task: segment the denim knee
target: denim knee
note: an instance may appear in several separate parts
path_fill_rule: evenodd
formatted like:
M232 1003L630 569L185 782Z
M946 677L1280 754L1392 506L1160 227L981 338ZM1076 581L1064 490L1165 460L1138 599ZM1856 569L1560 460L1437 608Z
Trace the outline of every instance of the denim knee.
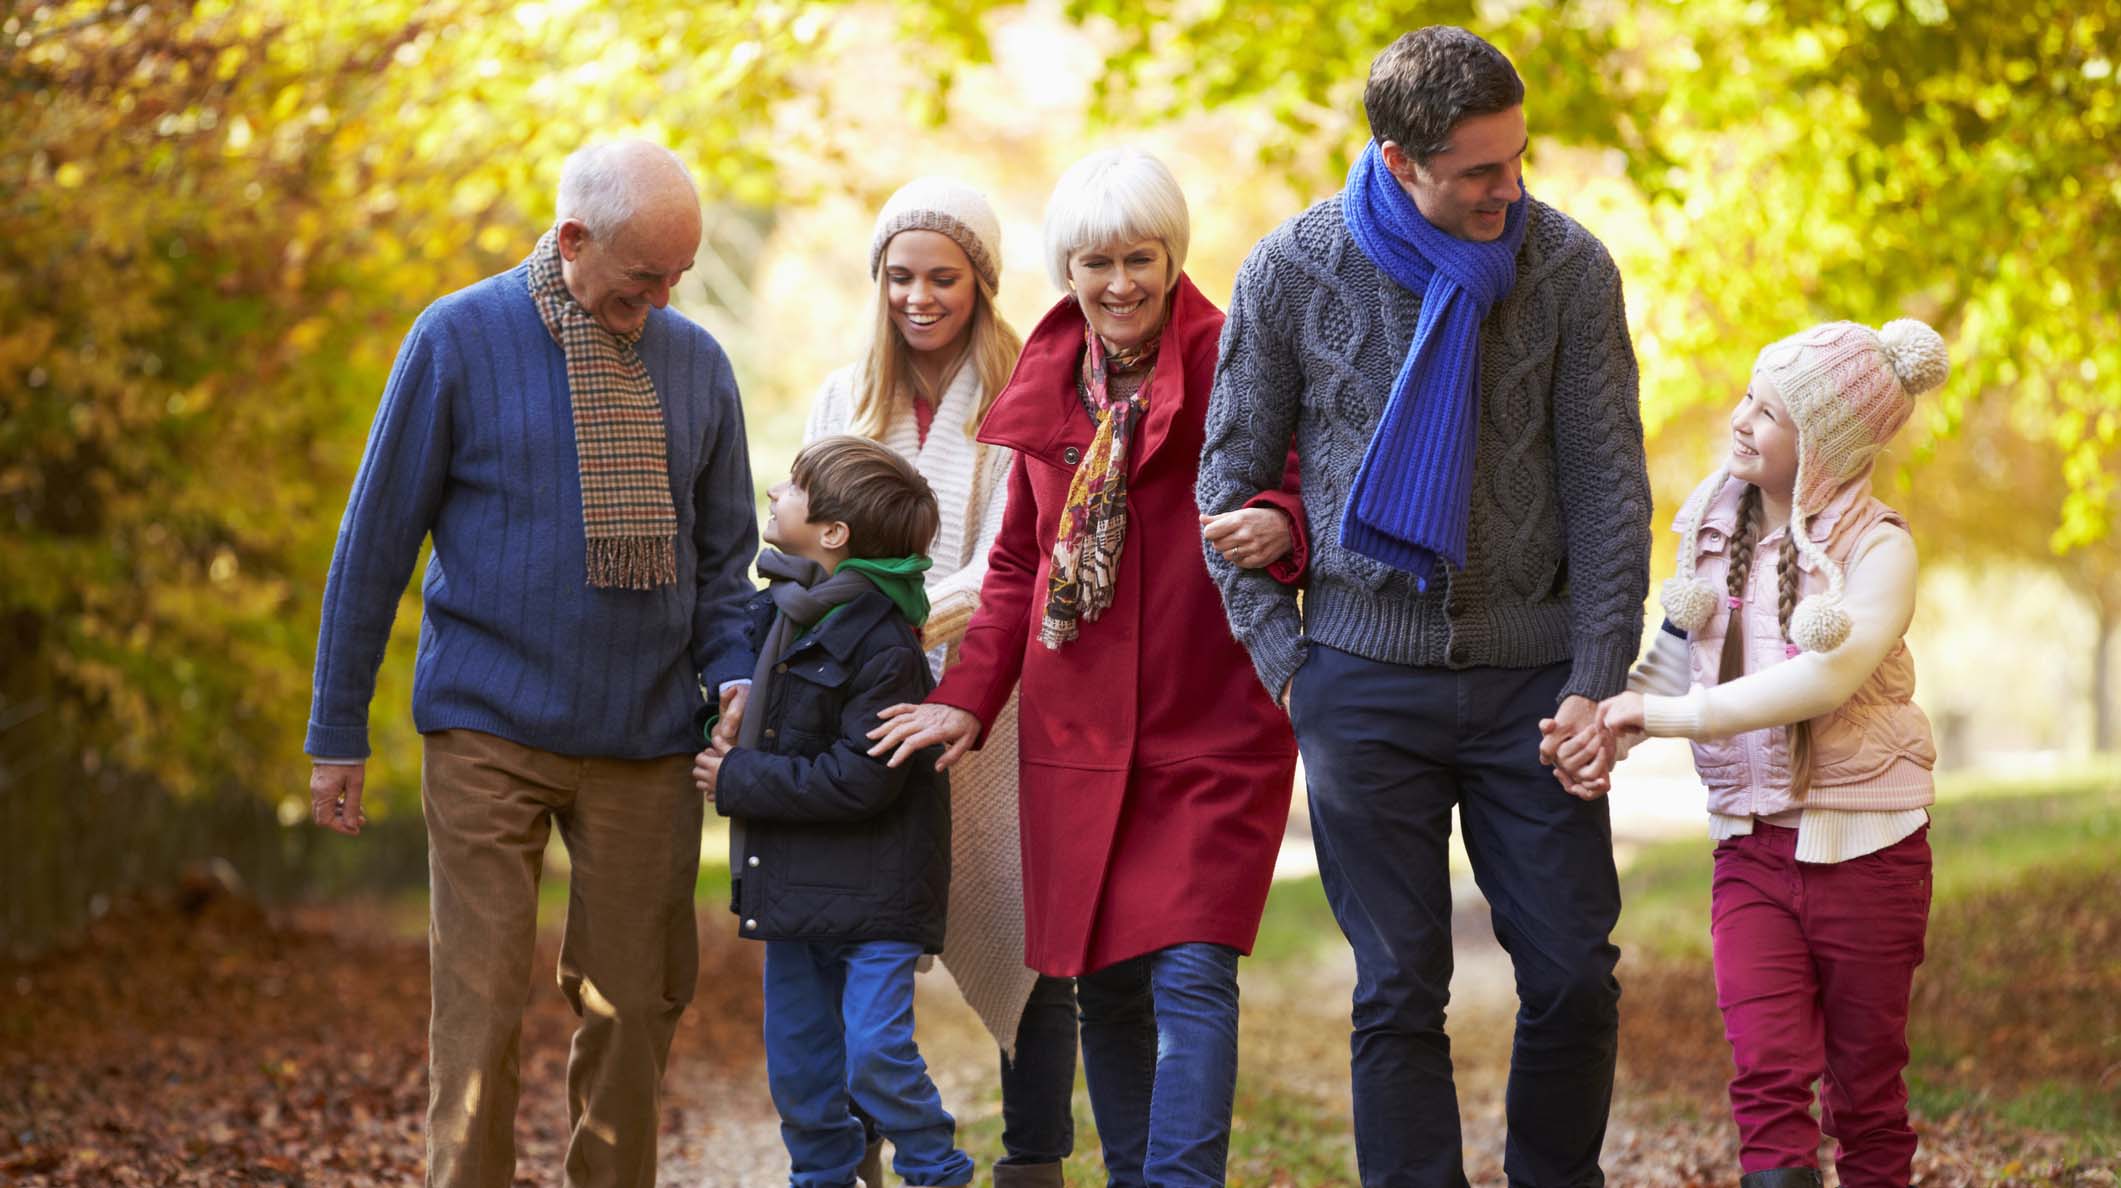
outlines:
M1520 984L1525 1023L1532 1026L1599 1034L1617 1030L1620 987L1613 973L1613 960L1598 954L1587 954L1583 960L1539 983L1526 980Z

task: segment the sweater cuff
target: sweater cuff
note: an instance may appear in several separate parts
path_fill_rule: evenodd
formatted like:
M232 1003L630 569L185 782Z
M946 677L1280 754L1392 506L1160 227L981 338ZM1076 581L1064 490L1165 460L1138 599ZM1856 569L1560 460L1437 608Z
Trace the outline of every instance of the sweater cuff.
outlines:
M1654 737L1699 737L1704 729L1704 689L1697 688L1682 696L1643 695L1645 733Z
M1277 582L1291 586L1301 585L1307 573L1310 553L1306 519L1300 499L1287 492L1276 490L1259 493L1246 501L1246 508L1266 508L1279 511L1288 519L1291 531L1291 549L1288 554L1269 563L1264 571Z
M1299 634L1270 627L1244 642L1254 663L1256 673L1273 701L1278 706L1295 673L1307 659L1307 643Z
M1574 651L1571 673L1557 700L1557 704L1571 696L1582 696L1594 701L1601 701L1626 689L1628 672L1635 660L1639 639L1622 639L1615 637L1603 637L1579 642Z
M312 720L308 725L304 750L309 757L323 759L366 760L371 754L365 724L356 726L330 726Z

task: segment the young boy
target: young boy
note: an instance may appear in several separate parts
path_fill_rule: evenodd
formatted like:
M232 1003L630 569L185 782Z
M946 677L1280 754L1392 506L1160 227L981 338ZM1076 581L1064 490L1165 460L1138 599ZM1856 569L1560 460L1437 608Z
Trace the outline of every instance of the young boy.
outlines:
M731 866L741 936L766 941L764 1026L768 1073L796 1188L849 1188L867 1146L857 1106L895 1146L894 1168L909 1185L964 1185L973 1177L972 1160L954 1146L954 1126L915 1046L912 1006L916 962L943 947L951 836L947 776L935 770L934 755L893 768L867 754L880 709L925 698L933 682L916 630L929 611L921 577L938 523L938 503L924 479L896 453L863 437L835 436L815 441L796 456L789 479L771 488L759 572L772 584L751 605L750 634L758 659L732 742L725 722L695 764L695 781L719 813L732 819Z

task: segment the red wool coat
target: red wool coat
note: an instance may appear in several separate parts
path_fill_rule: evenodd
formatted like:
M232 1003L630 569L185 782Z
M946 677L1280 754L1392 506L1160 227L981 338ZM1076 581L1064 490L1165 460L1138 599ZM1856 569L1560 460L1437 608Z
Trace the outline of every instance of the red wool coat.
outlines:
M1045 974L1075 975L1181 942L1214 942L1248 952L1254 941L1288 812L1297 749L1287 718L1265 693L1230 628L1203 559L1195 484L1223 313L1181 275L1130 459L1127 529L1112 606L1056 651L1037 641L1056 531L1076 461L1087 451L1095 428L1074 390L1085 321L1074 298L1063 299L1040 321L979 433L980 440L1017 450L1004 520L959 658L928 700L963 708L990 723L1020 680L1020 808L1028 964Z

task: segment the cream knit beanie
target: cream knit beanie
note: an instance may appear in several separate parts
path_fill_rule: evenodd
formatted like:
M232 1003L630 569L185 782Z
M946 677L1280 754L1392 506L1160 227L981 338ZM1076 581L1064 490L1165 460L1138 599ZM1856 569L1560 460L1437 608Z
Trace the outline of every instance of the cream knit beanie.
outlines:
M934 231L948 236L964 251L987 294L998 292L1001 242L1000 223L988 201L977 190L952 179L930 176L912 180L891 196L877 217L870 254L871 280L877 279L888 241L902 230L918 229Z
M1755 380L1779 393L1798 433L1798 460L1789 527L1799 549L1828 580L1828 590L1802 600L1789 624L1791 641L1808 651L1830 651L1846 640L1851 624L1841 602L1844 574L1805 528L1810 514L1827 504L1840 487L1863 471L1912 414L1914 397L1941 386L1950 371L1946 346L1936 331L1921 321L1900 318L1877 331L1852 322L1825 323L1765 347L1753 368ZM1689 519L1681 549L1679 574L1665 583L1661 593L1667 617L1679 628L1692 633L1706 624L1723 596L1693 576L1696 541L1706 510L1729 476L1719 469Z

